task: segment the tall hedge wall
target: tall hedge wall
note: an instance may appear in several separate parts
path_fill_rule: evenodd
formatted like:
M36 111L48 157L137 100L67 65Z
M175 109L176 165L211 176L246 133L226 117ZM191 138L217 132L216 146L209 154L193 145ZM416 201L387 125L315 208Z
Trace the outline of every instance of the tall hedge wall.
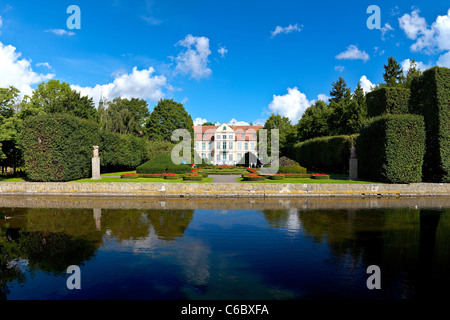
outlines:
M364 125L357 140L356 147L358 158L358 177L365 179L391 183L406 183L421 182L422 178L422 171L423 159L425 151L425 127L423 117L416 115L390 115L389 114L374 118Z
M366 98L368 117L374 117L379 116L383 114L409 114L409 109L410 89L398 87L383 87L376 90L367 93Z
M424 181L431 182L450 182L450 69L441 67L434 67L425 71L422 76L413 82L411 88L412 93L410 103L411 111L424 117L426 132L426 151L423 170Z
M179 174L184 173L191 172L191 166L186 164L175 165L173 162L170 154L163 153L154 158L149 160L136 168L136 172L144 174L155 173L177 173Z
M63 114L28 117L24 122L20 137L22 147L24 151L25 170L28 179L32 181L55 182L68 181L91 177L92 167L93 146L98 145L102 173L114 170L122 170L133 169L147 160L146 140L130 135L123 135L99 130L99 125L86 120Z
M92 146L99 144L98 124L94 123L67 115L54 115L50 116L40 116L27 118L24 122L20 137L21 142L24 152L25 171L29 180L46 182L67 181L90 177L91 171Z
M300 165L309 169L309 170L313 170L338 173L347 173L348 171L351 146L354 146L357 135L342 135L338 136L320 137L308 140L294 145L294 156L296 161L300 163Z

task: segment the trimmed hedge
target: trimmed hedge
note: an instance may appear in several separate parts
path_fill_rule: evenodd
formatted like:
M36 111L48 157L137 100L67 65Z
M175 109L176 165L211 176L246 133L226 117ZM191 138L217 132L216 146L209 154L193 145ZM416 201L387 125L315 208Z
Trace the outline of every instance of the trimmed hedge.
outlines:
M383 87L367 93L366 97L367 109L368 117L374 117L379 116L385 114L409 114L409 109L410 89L406 88L398 87Z
M266 178L263 176L251 176L247 175L243 177L243 181L264 181Z
M285 179L285 176L283 175L272 175L268 176L268 179L273 180L281 180Z
M307 169L299 165L291 165L289 166L279 166L279 168L278 172L281 173L306 173L307 171Z
M423 72L422 76L412 82L411 89L412 93L411 95L410 108L412 113L423 115L425 123L426 135L426 153L424 159L423 173L424 181L431 182L450 182L450 69L442 67L434 67Z
M422 167L425 150L425 130L423 117L415 115L385 115L374 118L363 126L357 139L358 169L358 176L365 179L393 183L407 183L420 182L422 179Z
M186 181L201 181L203 180L203 176L201 175L190 175L186 174L184 175L183 176L183 180Z
M168 173L168 172L180 174L191 172L191 167L185 164L175 165L172 161L170 154L161 154L137 167L135 172L142 174L147 173Z
M99 145L100 139L97 124L89 121L64 114L56 114L42 116L30 117L24 120L22 129L19 136L24 153L24 165L27 178L32 181L49 182L56 182L69 181L91 177L91 161L94 145Z
M329 175L321 174L312 174L311 177L312 179L321 180L326 180L330 179L330 176Z
M314 170L326 172L344 173L348 173L350 153L351 147L355 145L355 141L358 135L341 135L339 136L319 137L295 144L294 149L295 160L310 170Z

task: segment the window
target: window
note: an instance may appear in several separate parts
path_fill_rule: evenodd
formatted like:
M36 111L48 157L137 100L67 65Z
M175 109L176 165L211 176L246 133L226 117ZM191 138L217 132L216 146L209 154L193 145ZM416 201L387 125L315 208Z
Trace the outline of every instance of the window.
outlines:
M230 135L227 137L231 140L234 138L232 137L234 136Z
M223 153L223 160L226 161L226 153Z
M203 139L206 139L207 137L206 133L203 134Z
M205 150L206 149L206 145L203 141L202 146L202 150Z
M223 131L226 131L226 126L223 126Z
M241 150L241 144L239 141L237 144L237 150Z
M239 162L242 158L242 154L237 154L237 159Z
M257 139L257 135L255 133L253 136L254 141L255 140Z
M226 140L227 136L225 135L223 135L222 139L223 137L223 140Z
M199 150L199 144L197 141L195 144L195 149L198 150Z
M202 159L205 159L205 154L202 153L201 156Z
M218 135L217 134L216 139L220 139L220 135Z
M220 154L217 154L217 161L220 161Z
M246 139L245 138L245 134L242 134L241 137L242 140Z
M232 150L233 148L233 142L229 142L229 150Z
M217 149L220 149L220 142L217 142Z
M248 143L245 143L245 150L248 150Z
M254 150L255 148L255 143L251 143L251 150Z
M225 142L223 142L223 150L226 150L227 143Z
M213 148L213 143L209 143L209 150L212 150Z
M233 154L229 154L229 161L233 161Z
M212 162L213 158L212 154L209 154L209 160L211 160Z

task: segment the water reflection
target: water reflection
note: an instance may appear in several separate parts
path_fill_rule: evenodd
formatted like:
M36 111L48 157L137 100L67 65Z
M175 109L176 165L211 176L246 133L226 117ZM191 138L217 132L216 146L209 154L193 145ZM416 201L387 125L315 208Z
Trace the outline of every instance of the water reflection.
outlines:
M408 205L394 208L380 202L361 203L359 208L328 208L326 204L291 200L276 203L268 202L257 210L258 200L246 203L253 209L229 209L225 206L207 210L208 202L197 202L198 207L185 204L183 209L174 209L175 204L167 200L142 204L153 208L116 209L94 200L91 208L31 208L5 207L0 210L0 217L8 216L0 221L0 299L59 299L138 298L145 299L320 299L326 298L389 299L412 299L441 298L450 296L440 291L450 286L450 209L444 205L433 209L430 204L417 206L418 200ZM66 269L69 265L80 265L86 271L83 277L85 284L81 292L64 292ZM367 265L379 265L382 271L382 291L369 291L365 286ZM39 296L34 296L34 288L44 282L47 286Z

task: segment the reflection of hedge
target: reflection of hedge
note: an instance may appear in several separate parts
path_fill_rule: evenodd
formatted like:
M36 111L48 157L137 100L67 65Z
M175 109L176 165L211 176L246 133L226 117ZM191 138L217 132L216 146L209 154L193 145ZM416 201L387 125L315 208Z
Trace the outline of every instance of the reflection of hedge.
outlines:
M171 154L160 154L160 155L152 159L137 167L136 170L137 173L175 173L180 174L192 171L191 170L191 166L182 164L178 165L174 164L171 158Z
M408 183L421 181L423 158L425 150L425 134L423 118L415 115L386 115L374 118L363 127L357 140L358 164L358 176L366 179L394 183Z
M426 153L424 159L424 165L423 169L424 181L433 182L450 182L450 69L441 67L434 67L425 71L421 77L413 82L410 107L412 112L425 116L424 117L426 132Z
M320 137L304 141L297 144L294 147L295 160L305 167L311 170L323 171L327 172L346 173L348 170L350 154L350 148L354 145L357 135L344 136L338 136Z
M91 162L93 146L99 144L98 124L94 123L67 115L52 115L50 116L43 116L31 117L24 120L23 127L20 136L24 152L25 170L28 178L33 181L42 181L46 182L59 181L67 181L91 177Z
M379 116L383 114L405 114L409 113L408 108L408 104L410 96L410 90L406 88L394 87L383 87L368 93L366 97L368 117L374 117Z

